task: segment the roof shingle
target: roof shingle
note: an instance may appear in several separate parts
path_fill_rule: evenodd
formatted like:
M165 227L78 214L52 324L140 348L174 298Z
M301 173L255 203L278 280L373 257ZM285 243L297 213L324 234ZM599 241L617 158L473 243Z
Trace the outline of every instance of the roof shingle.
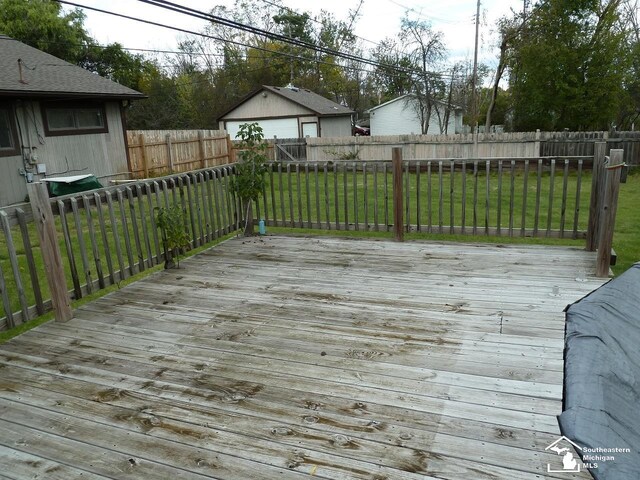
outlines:
M339 116L350 115L356 112L347 107L339 104L307 89L292 87L279 87L263 85L246 96L223 113L218 117L218 121L222 120L230 113L243 104L256 96L265 90L269 91L301 106L315 113L320 117L327 116Z
M305 107L313 111L322 116L338 115L342 115L354 113L352 110L345 106L339 104L307 89L291 87L277 87L264 85L263 88Z
M83 98L83 97L116 98L144 98L143 94L60 59L23 43L4 35L0 35L0 96L47 96ZM22 80L20 74L19 59L22 63Z

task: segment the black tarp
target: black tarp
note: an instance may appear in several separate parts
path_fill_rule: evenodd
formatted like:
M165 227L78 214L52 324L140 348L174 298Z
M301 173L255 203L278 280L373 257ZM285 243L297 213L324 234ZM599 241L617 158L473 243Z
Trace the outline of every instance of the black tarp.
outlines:
M598 467L589 469L596 480L625 480L640 479L640 262L620 276L614 279L567 308L566 315L564 397L563 413L558 417L562 434L584 448L580 453L584 462L589 462L585 456L614 457L614 460L596 461ZM609 449L630 449L629 453L616 452ZM603 449L607 451L586 452L586 449Z

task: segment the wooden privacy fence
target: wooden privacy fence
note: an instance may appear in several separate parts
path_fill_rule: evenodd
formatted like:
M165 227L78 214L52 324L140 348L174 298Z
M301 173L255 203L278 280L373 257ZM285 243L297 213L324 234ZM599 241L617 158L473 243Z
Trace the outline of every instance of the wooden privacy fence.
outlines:
M339 160L347 158L362 161L374 161L391 158L392 148L401 147L404 160L497 157L495 158L593 156L596 143L605 142L607 155L611 149L624 149L624 163L634 166L640 165L640 132L537 132L508 133L437 135L401 135L361 137L321 138L311 138L299 139L307 144L307 159L312 161Z
M185 224L191 238L190 247L198 247L239 228L241 218L237 200L230 190L230 180L234 173L233 166L223 166L128 184L48 200L49 206L36 202L37 190L30 191L32 203L10 209L0 210L0 219L3 234L0 238L0 252L8 252L8 259L0 262L0 301L4 315L0 315L0 330L20 324L52 309L52 291L45 279L45 257L50 254L39 239L31 211L44 211L50 206L53 217L50 221L42 221L42 214L34 215L39 222L54 229L57 233L60 256L57 260L64 269L63 292L75 300L116 283L165 261L161 236L155 221L157 208L178 205L184 213Z
M305 138L280 138L274 137L273 141L274 151L274 159L277 161L300 161L307 160L307 144Z
M629 132L541 132L540 156L575 155L593 155L596 144L602 142L606 143L606 154L609 154L611 150L623 150L623 162L628 165L636 166L640 165L640 131L633 131Z
M157 130L151 131L135 130L127 132L129 159L129 170L134 178L147 178L228 164L232 162L232 148L226 130Z
M333 138L306 138L307 148L307 159L312 161L331 160L340 160L346 157L362 161L374 161L391 158L393 148L401 147L403 158L407 160L450 158L515 157L535 157L540 155L540 132L518 132L520 133L497 134L413 135L383 135Z
M529 132L452 135L402 135L363 137L318 138L268 139L268 158L277 161L338 161L347 159L368 162L389 159L393 148L401 147L404 160L463 158L515 158L593 156L595 143L606 142L606 153L613 149L624 149L624 160L627 165L640 165L640 132L616 132L613 136L606 132L539 132ZM155 131L127 131L130 173L134 179L147 178L236 162L238 155L238 141L230 139L224 130L159 130Z

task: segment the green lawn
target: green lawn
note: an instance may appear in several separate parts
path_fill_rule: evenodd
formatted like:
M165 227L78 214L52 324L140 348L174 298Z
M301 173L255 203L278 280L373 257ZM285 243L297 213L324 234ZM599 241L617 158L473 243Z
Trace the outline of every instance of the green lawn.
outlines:
M615 275L619 275L630 267L635 263L640 262L640 167L636 167L628 177L627 183L621 185L616 221L615 231L613 239L613 246L618 256L616 266L612 267Z
M573 170L564 178L562 169L555 168L552 192L551 173L547 167L539 177L533 166L528 173L526 190L523 169L511 171L506 161L501 176L495 171L487 176L482 167L475 176L472 167L464 174L456 169L452 180L446 164L441 177L437 165L430 171L412 172L405 178L408 189L406 220L420 231L406 235L408 239L567 245L584 245L584 238L573 239L574 221L578 232L586 231L591 180L590 172L584 172L580 182L580 196L577 202L578 174ZM269 226L269 232L337 234L341 235L391 237L388 226L392 223L391 174L382 170L352 173L329 164L325 173L321 165L316 175L314 168L268 173L265 195L258 203L255 216L277 222L278 227ZM196 234L210 222L226 224L232 216L232 209L227 203L219 219L207 217L198 205L207 204L215 208L225 195L229 201L227 185L223 190L218 183L218 193L208 188L193 188L191 205L185 191L139 198L123 201L121 212L118 202L114 203L116 222L111 224L107 204L101 208L105 223L104 235L99 226L99 210L95 207L90 208L92 223L83 208L79 208L78 220L69 212L66 217L80 285L88 278L96 279L97 263L105 276L105 286L109 285L109 261L113 270L120 270L120 262L116 253L119 246L126 277L135 273L141 258L158 255L162 247L155 243L153 215L149 214L154 208L175 202L198 214L193 224ZM640 168L621 187L614 242L619 261L613 270L617 276L640 259ZM20 310L20 303L9 260L5 236L0 234L0 266L4 273L13 310ZM19 228L12 230L28 305L35 303ZM31 222L29 232L39 278L45 278L34 226ZM61 219L56 218L62 256L68 258ZM452 234L448 228L453 216L453 225L466 227L466 235ZM74 289L69 261L65 261L68 289ZM483 236L485 225L500 230L500 235ZM138 243L135 238L134 220L138 231L147 230L148 243L143 234ZM548 238L547 231L558 233L563 228L565 238ZM43 279L41 285L43 298L48 299L48 289ZM81 254L80 239L85 243L86 266ZM147 261L147 271L157 269ZM530 237L537 226L537 238ZM527 236L520 237L523 225ZM536 196L538 181L541 195ZM129 248L126 239L125 230L129 235ZM192 224L188 220L187 225L192 233ZM478 235L473 236L474 222Z
M562 231L565 237L574 237L574 231L586 231L591 183L591 174L583 172L579 186L577 171L571 170L564 178L562 169L556 168L553 177L547 167L540 175L532 166L526 178L522 169L512 171L506 161L501 176L495 171L487 175L482 167L475 176L471 165L464 173L457 169L452 176L446 163L441 174L436 164L431 171L413 172L405 176L406 211L405 222L419 228L421 232L452 233L445 226L465 226L467 231L472 231L475 224L478 234L484 233L485 226L496 229L502 235L519 236L523 227L527 235L553 236L553 231ZM383 230L392 222L392 177L379 166L377 172L343 172L343 166L329 166L327 171L306 169L269 173L266 191L266 211L264 197L260 200L258 211L261 218L276 222L277 226L336 229Z

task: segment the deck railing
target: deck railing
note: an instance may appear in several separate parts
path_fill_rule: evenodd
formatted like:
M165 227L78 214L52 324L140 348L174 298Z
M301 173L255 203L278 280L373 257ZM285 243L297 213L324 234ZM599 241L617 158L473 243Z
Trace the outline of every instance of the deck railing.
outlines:
M64 272L65 286L72 299L78 299L119 282L163 262L164 254L161 235L156 225L156 208L178 205L182 208L192 248L198 247L240 228L237 200L231 191L229 183L234 171L232 166L222 166L204 170L137 182L49 200ZM0 330L13 327L52 309L51 289L46 280L43 244L37 233L31 204L0 210L0 221L4 235L0 237L0 261L7 251L6 261L0 263L0 302L4 315L0 315Z
M415 160L402 162L403 188L404 230L409 232L540 237L585 238L587 232L590 183L584 181L593 164L593 157L546 157L548 158ZM272 164L268 174L267 187L255 207L256 220L263 219L267 225L294 228L313 228L339 230L388 231L393 230L392 163L387 161L373 162L326 161L322 162L289 162Z
M254 224L263 219L268 226L315 229L393 232L397 239L407 232L586 239L587 249L598 250L598 274L607 276L617 200L621 151L611 151L611 165L606 164L604 145L599 143L594 157L546 157L506 159L450 159L402 161L400 151L395 149L393 161L367 162L281 162L271 164L266 177L266 187L254 207ZM0 330L23 323L71 299L78 299L119 282L164 261L162 242L155 220L157 208L178 205L182 209L192 248L200 246L243 227L243 213L229 183L236 170L228 165L60 197L38 202L35 194L29 204L0 210L0 300L5 317L0 319ZM47 246L47 238L37 234L36 224L51 226L49 234L58 238ZM57 268L58 282L45 279ZM59 298L55 298L55 287L63 284Z

